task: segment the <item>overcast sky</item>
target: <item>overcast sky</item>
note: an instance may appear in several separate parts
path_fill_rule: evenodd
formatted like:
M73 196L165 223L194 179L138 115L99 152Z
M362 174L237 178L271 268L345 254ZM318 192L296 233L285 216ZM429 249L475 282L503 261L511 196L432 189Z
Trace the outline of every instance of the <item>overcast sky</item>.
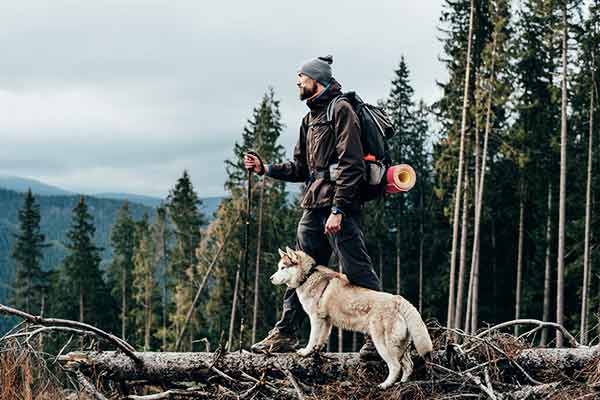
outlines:
M441 52L437 28L442 0L408 1L286 1L282 0L210 1L195 0L183 1L120 0L116 1L3 0L0 4L0 173L33 178L70 190L88 193L114 191L160 196L165 196L183 170L188 168L200 197L224 195L225 159L232 156L232 148L251 112L269 86L274 86L286 128L281 139L289 155L298 136L298 125L307 107L298 100L295 84L297 67L304 61L318 55L334 54L334 74L346 90L357 90L367 101L375 102L389 93L390 81L402 54L407 59L417 97L430 102L440 96L435 81L445 79L445 71L438 59Z

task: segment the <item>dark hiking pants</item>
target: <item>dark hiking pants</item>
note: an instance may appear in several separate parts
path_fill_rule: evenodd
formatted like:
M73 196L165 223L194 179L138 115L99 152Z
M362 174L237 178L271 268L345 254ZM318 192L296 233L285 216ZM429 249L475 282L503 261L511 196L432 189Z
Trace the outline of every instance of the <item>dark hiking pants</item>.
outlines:
M332 209L328 208L305 209L298 226L296 248L302 250L315 259L317 265L327 266L332 252L336 255L342 272L347 275L349 281L353 284L375 290L379 290L379 280L372 267L372 261L368 254L364 236L359 225L358 215L347 215L343 217L341 231L334 235L325 235L325 225ZM283 313L281 319L275 326L283 333L294 334L304 320L306 316L295 290L288 288L284 295Z

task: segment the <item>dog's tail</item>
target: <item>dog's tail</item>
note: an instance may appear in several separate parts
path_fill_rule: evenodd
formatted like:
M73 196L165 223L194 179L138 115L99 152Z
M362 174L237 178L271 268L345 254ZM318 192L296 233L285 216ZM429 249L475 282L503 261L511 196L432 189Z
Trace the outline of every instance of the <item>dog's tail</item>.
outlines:
M420 314L412 304L402 297L398 296L400 298L399 305L400 314L403 316L406 321L409 332L417 351L422 358L433 350L432 342L426 326L422 319Z

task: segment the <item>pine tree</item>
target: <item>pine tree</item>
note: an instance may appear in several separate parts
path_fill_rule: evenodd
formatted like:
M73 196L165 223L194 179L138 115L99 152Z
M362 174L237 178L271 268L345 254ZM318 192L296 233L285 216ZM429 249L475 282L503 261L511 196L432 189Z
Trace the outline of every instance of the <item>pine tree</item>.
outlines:
M491 29L488 2L473 2L466 0L445 2L441 20L445 56L443 60L448 67L449 77L448 82L440 84L444 91L444 95L434 106L443 131L441 140L434 145L434 157L436 181L435 193L441 203L443 212L451 220L453 233L450 254L448 305L448 326L453 327L456 310L456 262L458 258L460 201L463 190L463 171L470 166L470 160L465 153L464 140L475 124L475 118L469 116L474 114L475 101L473 101L476 76L475 72L481 69L483 50L489 39Z
M600 40L600 9L599 4L596 0L590 4L588 17L583 23L581 29L577 29L575 36L579 45L577 57L581 68L575 73L571 105L572 110L571 123L574 136L587 137L586 143L582 140L575 151L574 160L578 165L585 165L586 171L585 181L577 185L585 188L579 197L570 200L579 204L585 202L584 215L575 217L577 225L583 221L583 254L575 263L582 265L576 269L582 271L580 318L580 343L588 345L589 327L589 314L593 298L591 284L593 280L592 268L593 254L593 222L595 214L593 208L594 194L594 173L597 167L593 164L598 157L598 153L594 136L597 130L597 114L598 92L597 85L599 72L598 65L598 48ZM576 181L582 175L578 174L575 177Z
M49 245L45 243L45 238L40 229L40 209L30 189L27 193L22 208L18 211L19 230L12 251L12 257L17 261L16 278L13 286L14 295L11 301L14 306L23 310L28 313L41 314L42 310L43 297L46 296L47 287L46 278L41 266L43 255L43 249Z
M278 259L277 247L290 245L294 242L297 212L287 206L287 193L283 182L252 174L252 185L253 189L250 218L250 228L246 301L243 298L243 265L244 261L241 257L244 241L244 227L242 223L237 223L246 211L246 198L247 172L243 165L243 154L249 150L253 150L260 154L265 163L277 163L283 161L284 149L278 142L283 128L279 108L273 89L269 89L255 108L242 133L242 140L235 144L233 156L226 163L228 177L225 185L232 197L222 202L210 229L216 236L214 243L203 247L202 252L214 253L228 231L232 228L228 243L214 272L216 283L210 290L210 297L205 306L208 314L218 315L216 325L210 327L210 338L218 337L220 331L229 331L231 326L232 338L237 336L239 316L243 311L248 328L243 341L256 339L270 329L277 320L277 310L281 301L281 289L275 288L268 282L269 271L263 272L263 265L275 265ZM230 323L236 284L236 272L238 264L242 268L237 296L236 317ZM239 343L235 339L232 344L236 348ZM218 229L212 228L213 224L218 224ZM240 309L245 302L247 309Z
M168 330L167 331L170 297L171 293L169 288L172 286L170 282L171 276L168 270L170 255L169 243L171 239L171 232L168 226L167 211L166 206L162 204L156 209L156 218L155 222L152 226L152 230L153 240L155 244L155 261L157 264L158 273L157 274L160 286L161 298L161 308L160 319L161 327L156 334L161 340L161 349L166 352L167 348Z
M128 201L125 201L118 214L115 223L112 228L110 238L113 251L113 261L109 266L107 272L107 279L113 296L121 306L120 319L121 317L121 334L123 339L127 339L131 330L127 330L129 311L132 301L131 285L132 281L131 275L134 267L133 258L135 244L134 237L135 224L130 212Z
M133 313L135 316L135 323L138 342L143 342L143 350L148 351L151 347L151 340L156 327L156 312L157 304L155 300L160 297L156 280L156 242L153 241L151 229L148 222L148 216L145 214L141 221L137 222L135 227L136 241L136 245L133 258L134 266L132 277L133 288L132 289L135 306Z
M386 104L387 111L391 119L395 134L394 138L389 143L391 149L390 154L393 161L398 163L409 162L409 143L412 139L414 124L411 113L414 106L413 99L414 90L410 84L409 71L405 58L402 56L398 67L394 72L390 94ZM400 194L386 198L384 218L385 224L394 234L392 241L395 252L395 271L396 293L401 294L402 258L403 247L406 247L406 238L410 237L411 233L404 217L406 206L405 196ZM383 240L384 238L378 236L375 240Z
M111 297L102 278L100 270L100 248L96 246L94 242L95 226L84 197L82 195L73 210L73 217L71 225L67 233L67 241L66 246L68 253L64 260L64 271L59 283L62 289L61 297L72 306L70 307L61 307L61 313L65 318L74 319L95 325L102 328L109 326L114 309ZM74 303L77 307L72 307Z
M475 210L471 265L467 306L467 319L465 325L465 330L475 333L478 327L479 307L479 285L481 249L483 206L488 160L492 161L498 153L497 146L490 145L492 133L496 137L501 137L500 133L506 118L505 107L512 89L508 48L512 30L510 23L510 2L506 0L494 0L489 3L490 10L489 14L493 16L493 30L490 40L486 45L482 58L483 62L479 74L479 92L481 97L485 97L485 101L481 100L479 104L483 106L482 111L476 110L475 114L484 118L484 140L483 149L480 148L481 144L476 136L476 144L475 183L474 200Z
M182 177L178 179L175 187L171 190L167 200L167 207L170 218L174 226L173 230L175 241L169 264L172 288L174 298L175 308L170 316L173 324L171 330L172 340L175 340L184 320L188 309L191 304L194 294L194 288L193 284L197 276L196 271L197 259L195 251L201 239L201 228L206 224L206 220L200 209L202 204L192 185L190 175L184 170ZM191 338L194 334L194 329L198 327L199 315L195 312L192 326L188 331Z
M558 174L557 168L556 135L559 129L558 89L553 78L557 71L556 57L558 48L555 42L554 32L557 28L558 21L554 4L541 0L527 0L519 11L515 27L517 36L513 44L515 82L519 83L513 101L515 105L515 121L506 140L503 152L513 165L515 173L516 198L512 201L519 206L511 208L509 218L518 222L518 226L513 225L511 229L516 240L513 250L515 255L515 274L506 274L517 277L515 288L515 314L518 310L519 316L541 311L538 307L532 307L535 302L524 302L520 299L529 298L535 293L543 290L543 279L538 272L551 270L542 263L543 257L532 252L531 237L539 237L542 241L546 240L548 227L546 221L548 207L547 196L549 186ZM549 250L549 243L540 247ZM544 287L548 292L552 287L549 285Z

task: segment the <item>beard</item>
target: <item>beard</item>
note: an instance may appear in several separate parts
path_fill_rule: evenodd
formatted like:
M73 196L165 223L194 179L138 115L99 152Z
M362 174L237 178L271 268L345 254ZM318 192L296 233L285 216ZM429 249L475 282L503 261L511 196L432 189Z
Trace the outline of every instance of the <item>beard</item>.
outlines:
M317 91L317 86L314 82L313 84L299 87L299 97L301 101L303 101L312 97Z

